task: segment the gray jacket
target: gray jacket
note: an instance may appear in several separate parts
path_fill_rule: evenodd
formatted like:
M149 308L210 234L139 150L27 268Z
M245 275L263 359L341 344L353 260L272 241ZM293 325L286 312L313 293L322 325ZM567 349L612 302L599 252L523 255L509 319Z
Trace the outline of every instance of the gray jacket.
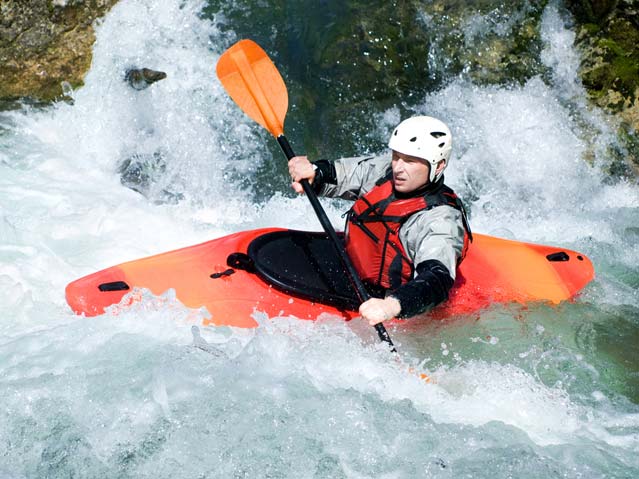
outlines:
M462 215L458 210L447 205L443 205L426 211L421 211L412 215L401 227L399 233L400 240L409 258L416 265L428 260L436 260L441 262L448 270L453 281L455 280L457 263L461 257L464 241L464 231ZM377 181L385 175L390 165L391 159L389 154L375 157L367 156L340 159L334 162L337 179L337 184L325 183L318 193L323 196L355 200L367 193L375 186Z

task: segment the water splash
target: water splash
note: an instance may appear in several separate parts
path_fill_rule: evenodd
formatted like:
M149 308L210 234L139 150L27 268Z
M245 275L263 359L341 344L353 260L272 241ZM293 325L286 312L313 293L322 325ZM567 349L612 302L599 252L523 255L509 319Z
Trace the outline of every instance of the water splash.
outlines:
M270 477L567 477L634 476L639 469L635 350L639 305L637 289L639 251L633 230L639 208L636 185L601 180L613 134L599 116L585 109L576 73L570 32L552 4L543 14L544 62L553 73L552 79L535 77L517 87L478 86L461 79L426 97L416 111L442 116L452 125L457 141L448 180L470 203L474 229L483 232L506 232L516 238L575 246L594 258L599 278L580 301L555 308L546 306L490 308L477 318L452 318L447 321L391 325L391 333L407 364L427 369L436 381L429 386L388 360L372 329L356 321L346 324L329 317L315 323L256 315L262 326L254 331L199 327L204 312L185 309L168 293L158 298L148 294L136 306L91 319L73 317L62 295L69 280L112 264L198 242L248 227L274 226L319 229L306 200L278 194L257 205L243 195L247 183L239 179L268 157L262 138L215 84L212 67L229 38L198 16L202 2L121 1L98 28L93 66L82 89L72 92L74 104L61 103L48 110L3 113L0 146L0 452L4 459L0 476ZM121 186L118 167L129 156L157 154L167 165L143 196ZM131 64L166 70L168 78L141 92L132 91L121 78ZM383 140L400 117L400 109L389 110L375 135ZM329 217L339 226L345 203L327 202ZM177 205L164 203L163 189L184 195Z

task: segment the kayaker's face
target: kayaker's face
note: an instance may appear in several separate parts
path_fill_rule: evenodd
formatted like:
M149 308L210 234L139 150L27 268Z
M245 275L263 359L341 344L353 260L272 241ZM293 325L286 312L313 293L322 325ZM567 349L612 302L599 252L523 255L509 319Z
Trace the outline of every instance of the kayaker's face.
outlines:
M395 190L401 193L409 193L429 183L430 165L425 161L419 158L413 156L400 153L392 150L392 163L393 181Z

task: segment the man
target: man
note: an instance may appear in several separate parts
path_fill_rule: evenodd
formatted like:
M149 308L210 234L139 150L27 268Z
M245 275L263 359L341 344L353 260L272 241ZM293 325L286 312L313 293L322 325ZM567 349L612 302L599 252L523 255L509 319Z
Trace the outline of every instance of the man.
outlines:
M391 151L390 166L388 157L363 157L342 159L332 162L321 160L311 163L306 156L293 157L289 162L289 171L293 180L292 188L299 193L303 191L300 180L307 179L319 195L356 200L348 215L345 240L345 248L361 278L378 298L372 298L360 305L359 312L371 325L396 317L403 318L411 317L426 311L446 300L455 279L457 267L463 258L468 244L472 237L461 201L444 183L443 172L449 161L452 148L452 137L449 129L442 121L426 116L416 116L401 122L393 132L388 145Z

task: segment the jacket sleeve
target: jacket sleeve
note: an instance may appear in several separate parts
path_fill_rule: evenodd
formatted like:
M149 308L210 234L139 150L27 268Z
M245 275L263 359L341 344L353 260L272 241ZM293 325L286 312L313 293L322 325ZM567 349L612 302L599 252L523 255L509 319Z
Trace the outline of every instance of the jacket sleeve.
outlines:
M401 302L401 318L411 317L429 310L446 300L456 277L456 267L462 252L465 234L460 211L448 206L440 206L418 213L409 218L400 230L400 239L407 254L416 266L413 279L390 294Z
M390 156L385 154L380 156L364 156L340 159L333 162L322 160L315 162L318 167L319 175L316 174L316 181L314 187L317 193L323 196L351 200L355 200L372 189L379 178L383 176L390 166Z

